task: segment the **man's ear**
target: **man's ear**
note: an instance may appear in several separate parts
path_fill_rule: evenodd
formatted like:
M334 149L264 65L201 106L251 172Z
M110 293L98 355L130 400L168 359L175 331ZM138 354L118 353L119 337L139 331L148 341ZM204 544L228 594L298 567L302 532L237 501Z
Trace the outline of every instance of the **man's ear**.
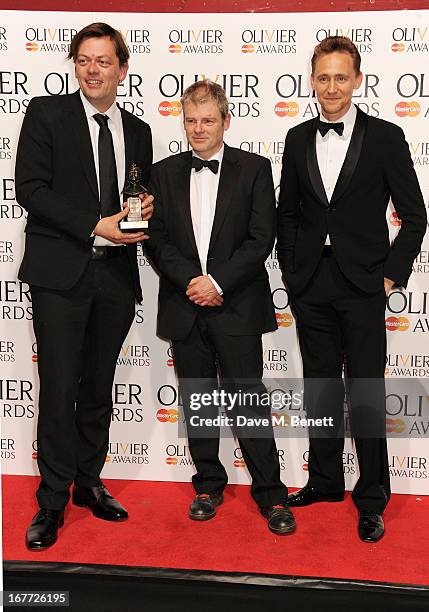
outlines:
M361 72L359 72L356 78L356 80L354 86L354 90L358 90L361 85L363 77L363 73Z
M122 82L126 77L128 70L129 67L128 62L120 66L120 71L119 82Z

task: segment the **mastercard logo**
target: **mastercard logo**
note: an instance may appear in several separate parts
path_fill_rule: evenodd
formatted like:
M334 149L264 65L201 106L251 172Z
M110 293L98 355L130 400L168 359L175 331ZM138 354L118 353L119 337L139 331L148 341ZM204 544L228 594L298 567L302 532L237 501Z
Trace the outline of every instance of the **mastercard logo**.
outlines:
M308 471L308 463L304 463L302 466L303 471Z
M37 460L37 451L34 451L32 454L32 458L33 460Z
M291 314L287 313L282 313L276 312L276 317L277 323L279 327L289 327L294 324L294 320Z
M396 434L402 433L405 429L405 424L403 420L401 419L388 419L390 418L386 419L386 429L387 433L398 433Z
M159 104L158 110L162 116L179 116L181 113L181 105L179 101L164 101Z
M235 459L233 465L237 468L243 468L245 467L245 463L244 459Z
M395 108L395 112L397 116L402 117L407 117L405 116L413 117L418 116L420 112L421 108L419 103L414 101L410 102L402 101L396 104Z
M291 117L295 117L299 112L299 106L296 102L290 101L292 102L278 102L274 109L275 114L280 117L284 117L286 116Z
M241 48L242 53L253 53L255 50L254 45L250 44L243 44Z
M167 360L167 366L169 367L173 367L174 365L174 360L170 358L170 359Z
M393 45L392 43L391 50L394 52L401 52L405 51L405 44L403 43L394 43Z
M409 320L405 317L400 317L390 316L385 321L386 329L389 331L399 331L403 332L408 330L410 325Z
M395 210L390 216L389 220L392 226L398 227L401 226L402 221L401 220L398 216L397 212Z
M37 363L38 359L38 358L37 354L33 354L32 357L32 361L33 363Z
M156 416L159 422L167 422L174 423L178 421L179 415L178 411L175 409L159 409L157 412Z
M179 53L183 50L182 49L181 45L177 44L171 44L169 47L169 52L172 53Z
M37 43L35 42L30 42L26 43L25 47L27 51L38 51L39 48Z
M167 457L165 461L166 461L166 464L171 465L175 465L179 462L178 461L177 457Z

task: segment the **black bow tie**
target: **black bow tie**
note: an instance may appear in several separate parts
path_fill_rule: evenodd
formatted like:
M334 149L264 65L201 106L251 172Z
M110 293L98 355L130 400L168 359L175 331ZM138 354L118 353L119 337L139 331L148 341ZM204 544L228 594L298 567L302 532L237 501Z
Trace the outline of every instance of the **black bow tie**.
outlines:
M319 120L318 125L318 129L323 138L327 133L328 133L330 129L333 129L340 137L343 133L344 129L344 124L343 122L333 123L329 123Z
M217 174L219 169L219 161L217 160L209 160L211 161L204 160L193 155L192 160L192 168L193 168L198 172L204 167L206 167L210 169L214 174Z

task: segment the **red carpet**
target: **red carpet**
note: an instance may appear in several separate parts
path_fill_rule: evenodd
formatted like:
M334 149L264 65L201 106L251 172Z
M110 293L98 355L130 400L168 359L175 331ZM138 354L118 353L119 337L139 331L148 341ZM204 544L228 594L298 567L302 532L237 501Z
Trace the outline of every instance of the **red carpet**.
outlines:
M362 543L357 537L357 515L349 494L343 503L332 504L324 503L294 510L297 521L297 532L289 536L276 536L267 530L266 524L250 497L248 486L228 486L224 501L215 519L202 524L187 519L187 509L193 494L190 484L113 480L105 482L111 493L127 507L131 518L126 523L114 524L97 519L88 511L69 504L58 542L47 551L35 553L28 552L24 543L25 530L37 508L34 495L38 482L37 478L25 476L3 476L3 556L4 560L51 561L92 564L104 564L286 575L365 580L429 586L429 496L393 495L385 514L386 536L376 545Z

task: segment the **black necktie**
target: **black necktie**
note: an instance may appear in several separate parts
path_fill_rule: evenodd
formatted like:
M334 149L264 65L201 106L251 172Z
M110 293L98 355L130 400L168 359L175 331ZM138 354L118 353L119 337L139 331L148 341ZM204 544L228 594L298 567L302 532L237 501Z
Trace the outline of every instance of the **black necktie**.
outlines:
M120 212L120 207L117 172L112 136L111 132L107 124L109 118L105 115L101 114L95 114L94 118L100 127L98 141L99 169L100 201L101 217L110 216Z
M330 123L324 122L319 120L318 125L318 129L323 138L327 134L331 128L332 129L340 136L343 134L344 128L344 123L342 122L334 123Z
M211 160L209 161L201 159L197 157L193 156L192 159L192 168L193 168L198 172L204 167L206 167L210 169L214 174L218 174L219 165L219 161L217 160Z

